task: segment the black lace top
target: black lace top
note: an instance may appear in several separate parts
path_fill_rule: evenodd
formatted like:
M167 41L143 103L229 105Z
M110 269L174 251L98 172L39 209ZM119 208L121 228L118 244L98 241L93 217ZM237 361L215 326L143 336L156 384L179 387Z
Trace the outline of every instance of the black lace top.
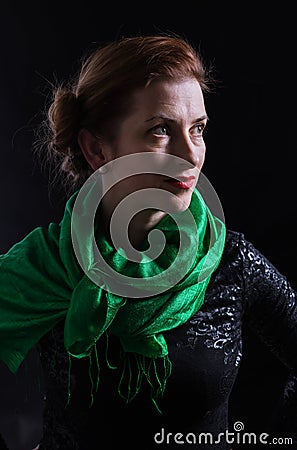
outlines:
M95 380L97 375L97 364L90 365L88 359L72 360L70 380L68 377L68 357L63 345L63 322L41 339L38 346L46 381L43 434L40 450L48 450L149 449L199 448L208 449L235 449L243 434L240 423L229 425L228 412L230 394L238 373L242 355L242 324L246 321L288 369L292 376L285 395L296 399L297 349L297 314L296 293L288 281L241 233L227 230L226 246L219 266L213 275L207 289L204 305L187 323L164 334L173 366L163 397L158 404L163 414L158 412L151 400L149 387L146 383L129 405L120 396L117 389L121 372L122 359L119 343L115 337L109 337L108 362L120 369L111 369L107 367L105 351L106 345L103 338L98 341L98 350L100 370L100 382L91 407L91 379ZM296 402L288 410L292 417L285 436L297 437L297 424L293 423L297 417ZM69 381L71 389L70 402L66 408ZM227 429L238 439L233 443L231 434L226 438ZM273 436L261 437L269 443ZM257 435L257 445L253 448L260 448L261 444Z

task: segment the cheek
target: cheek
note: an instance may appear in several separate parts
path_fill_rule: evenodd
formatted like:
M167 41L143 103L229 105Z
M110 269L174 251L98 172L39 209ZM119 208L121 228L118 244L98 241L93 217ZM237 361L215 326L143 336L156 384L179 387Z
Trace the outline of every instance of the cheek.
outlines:
M149 174L139 174L127 178L121 181L118 186L119 186L118 189L127 195L127 194L132 193L138 190L142 189L146 189L154 187L158 187L159 184L160 186L160 181L157 180L155 175Z
M199 149L198 159L199 158L197 167L200 171L203 165L205 160L206 151L206 147L204 141L203 142L203 143Z
M137 140L134 136L130 136L128 135L118 139L116 143L115 143L113 147L113 151L114 157L119 157L127 155L144 151L144 146L142 142L138 139Z
M145 174L138 175L131 177L131 181L130 185L134 190L139 189L158 188L161 186L162 178L160 175L157 175L149 173L143 173Z

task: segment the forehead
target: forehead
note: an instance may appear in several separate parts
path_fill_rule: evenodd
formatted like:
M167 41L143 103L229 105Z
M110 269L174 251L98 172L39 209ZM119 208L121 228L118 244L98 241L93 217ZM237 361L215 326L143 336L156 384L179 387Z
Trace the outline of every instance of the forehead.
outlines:
M170 114L173 119L177 119L184 116L193 116L198 117L205 114L205 107L203 95L201 88L197 80L192 78L181 81L162 80L154 81L146 87L135 91L133 98L133 115L137 115L139 119L144 118L150 115L165 114Z

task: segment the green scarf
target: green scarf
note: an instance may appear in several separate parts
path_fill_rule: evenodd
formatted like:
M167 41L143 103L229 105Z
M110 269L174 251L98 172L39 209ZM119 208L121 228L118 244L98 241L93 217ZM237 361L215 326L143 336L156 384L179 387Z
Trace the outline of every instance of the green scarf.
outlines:
M113 293L108 284L109 275L95 257L91 240L84 236L84 242L80 242L79 217L73 218L73 210L79 191L72 195L66 205L64 216L60 224L51 223L47 229L40 227L35 229L0 258L0 343L0 358L15 374L29 350L50 330L59 322L65 318L64 343L69 356L78 358L89 357L96 348L96 342L103 334L118 335L126 358L121 381L125 378L125 371L131 371L130 357L136 358L139 375L134 389L129 385L124 395L121 385L118 392L129 401L139 391L143 374L151 385L156 384L152 392L153 399L163 392L171 367L164 332L185 323L203 304L205 292L211 276L219 264L225 244L226 228L223 222L212 214L196 188L189 209L184 213L178 213L179 219L189 211L194 219L194 225L186 219L182 228L174 220L175 214L165 216L156 227L163 232L166 238L166 245L162 253L154 260L145 255L139 263L127 260L124 253L116 250L105 238L100 229L99 220L95 226L95 236L99 251L109 266L129 279L138 281L142 293L147 290L146 296L130 298ZM73 235L80 247L87 270L83 270L78 261L72 243ZM161 294L151 294L147 277L156 277L160 286ZM102 288L92 281L92 273L101 274L105 281ZM156 358L163 358L164 368L162 376L156 372ZM186 274L175 284L174 274L178 274L185 268ZM195 249L194 259L188 262L189 251ZM162 273L169 274L169 278L162 278ZM174 267L173 273L167 270ZM80 211L82 218L85 211Z

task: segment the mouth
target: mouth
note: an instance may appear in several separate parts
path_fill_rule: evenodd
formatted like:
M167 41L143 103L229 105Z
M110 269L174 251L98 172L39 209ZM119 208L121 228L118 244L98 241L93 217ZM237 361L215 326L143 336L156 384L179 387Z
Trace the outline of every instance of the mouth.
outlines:
M176 178L170 178L165 180L165 182L170 184L170 185L175 187L179 189L188 190L186 189L191 189L195 183L195 178L194 176L186 177L179 176Z

